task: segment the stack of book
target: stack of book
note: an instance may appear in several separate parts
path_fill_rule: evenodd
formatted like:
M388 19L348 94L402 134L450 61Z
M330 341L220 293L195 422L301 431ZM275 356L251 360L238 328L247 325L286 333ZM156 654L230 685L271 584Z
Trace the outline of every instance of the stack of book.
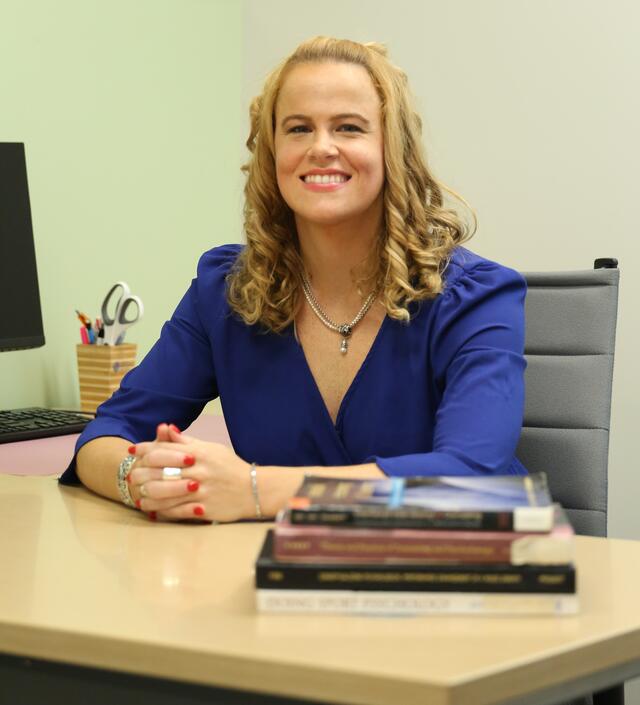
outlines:
M261 612L310 612L378 614L575 614L578 610L574 556L574 532L562 507L551 500L544 472L525 476L400 478L365 480L349 480L308 476L267 535L256 562L257 607Z

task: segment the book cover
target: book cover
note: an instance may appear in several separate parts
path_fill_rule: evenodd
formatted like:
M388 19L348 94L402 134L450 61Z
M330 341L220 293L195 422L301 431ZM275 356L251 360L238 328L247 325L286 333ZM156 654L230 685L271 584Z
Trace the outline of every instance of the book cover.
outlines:
M277 561L273 554L273 530L269 529L255 565L256 588L344 590L378 590L411 592L430 591L533 593L576 593L575 568L573 564L544 566L528 565L515 566L506 564L478 564L358 563L300 563Z
M314 524L338 526L485 530L508 531L549 531L553 523L553 506L544 472L525 476L433 477L366 479L343 479L307 476L294 497L289 502L291 524Z
M545 615L554 616L573 615L579 613L579 600L576 594L515 594L509 593L411 592L326 590L264 589L256 589L256 604L258 612L269 613L380 615L396 616L447 615L514 616Z
M362 528L293 524L288 521L289 511L282 513L275 526L274 539L274 554L277 560L296 562L373 562L478 563L542 564L541 565L573 563L575 551L574 531L562 507L556 504L554 508L554 522L550 533L527 532Z

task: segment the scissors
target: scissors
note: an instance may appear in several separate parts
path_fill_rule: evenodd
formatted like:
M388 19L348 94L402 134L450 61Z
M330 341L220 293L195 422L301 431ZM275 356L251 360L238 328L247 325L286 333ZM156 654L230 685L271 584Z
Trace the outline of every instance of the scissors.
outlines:
M129 287L126 282L116 282L109 290L102 304L101 310L104 329L104 344L114 346L122 343L127 329L141 318L144 312L142 300L137 296L131 294ZM108 314L112 299L116 301L113 315ZM121 289L119 295L115 292ZM135 305L135 311L131 308Z

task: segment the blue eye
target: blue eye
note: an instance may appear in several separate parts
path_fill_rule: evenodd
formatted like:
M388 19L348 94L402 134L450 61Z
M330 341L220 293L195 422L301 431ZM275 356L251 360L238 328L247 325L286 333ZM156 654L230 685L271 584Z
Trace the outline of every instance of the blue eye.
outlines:
M301 134L309 131L308 127L304 125L297 125L292 127L287 130L287 134Z
M342 124L338 129L342 131L349 132L363 132L362 128L354 124Z

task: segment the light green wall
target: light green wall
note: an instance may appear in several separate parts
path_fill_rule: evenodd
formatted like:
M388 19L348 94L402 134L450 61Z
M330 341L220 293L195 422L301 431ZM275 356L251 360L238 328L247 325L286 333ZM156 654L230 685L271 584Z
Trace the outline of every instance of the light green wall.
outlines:
M138 343L141 354L149 348L194 275L198 255L213 245L241 240L240 221L242 140L245 122L241 110L241 3L231 0L0 0L0 140L25 142L46 340L45 348L0 354L0 409L34 404L77 407L78 400L75 346L79 339L75 307L97 317L101 300L113 281L125 279L146 304L145 318L129 332L127 340Z

